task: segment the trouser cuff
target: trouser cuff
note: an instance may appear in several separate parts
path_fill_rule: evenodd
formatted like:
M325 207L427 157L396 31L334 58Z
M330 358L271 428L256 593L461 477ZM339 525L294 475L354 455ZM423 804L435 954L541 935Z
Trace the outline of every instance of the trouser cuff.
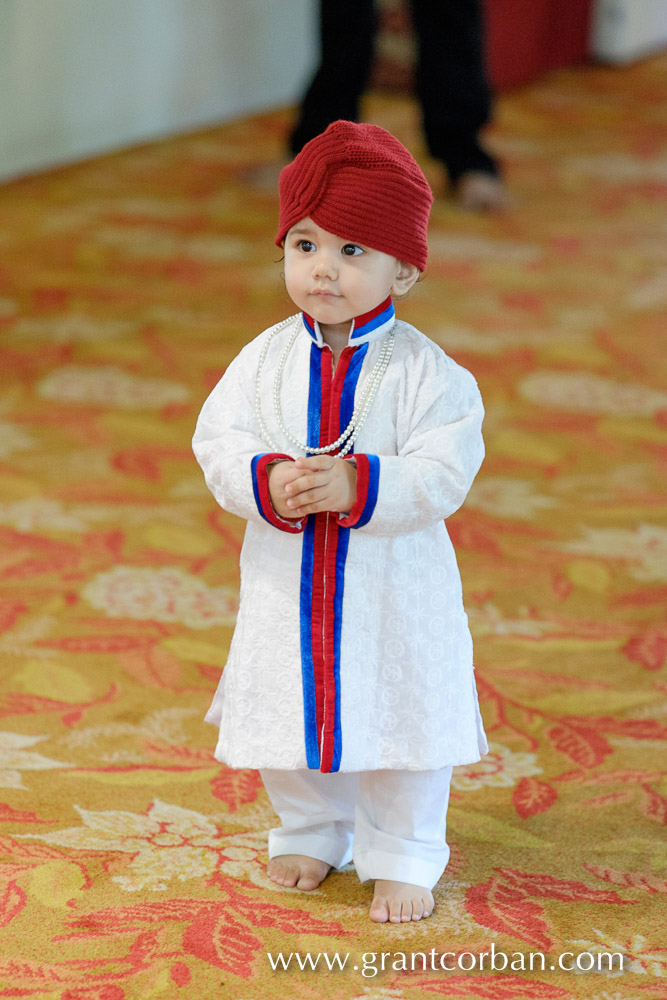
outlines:
M414 884L430 890L434 887L442 875L449 859L449 848L445 847L438 862L408 857L404 855L373 851L354 853L354 863L360 882L379 879L386 879Z
M269 831L268 844L269 859L286 854L299 854L322 861L337 869L342 867L352 859L351 837L347 843L343 843L338 839L311 832L300 834L294 831L287 833L279 829L273 829Z

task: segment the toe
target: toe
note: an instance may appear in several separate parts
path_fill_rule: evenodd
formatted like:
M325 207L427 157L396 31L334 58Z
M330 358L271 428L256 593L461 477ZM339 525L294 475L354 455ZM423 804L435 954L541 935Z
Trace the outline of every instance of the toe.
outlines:
M399 898L390 900L389 909L389 918L391 922L397 923L402 921L402 900Z
M289 868L283 863L273 859L267 868L267 875L277 884L289 887L296 883L296 878Z
M270 860L267 869L267 875L277 884L291 888L296 887L302 890L311 890L317 887L327 875L330 865L305 856L282 855Z
M267 866L267 874L269 878L275 882L280 882L281 876L280 870L278 866L271 860Z
M389 908L386 899L378 896L374 898L370 911L370 918L376 922L387 922L389 919Z
M308 891L314 889L319 885L320 880L312 871L303 871L297 881L295 881L297 888Z

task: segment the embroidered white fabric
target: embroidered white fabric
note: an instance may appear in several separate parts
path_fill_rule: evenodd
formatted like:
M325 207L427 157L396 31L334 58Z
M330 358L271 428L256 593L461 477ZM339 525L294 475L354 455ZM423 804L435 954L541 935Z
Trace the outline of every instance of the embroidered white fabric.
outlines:
M456 558L443 520L461 506L483 459L481 398L474 378L413 326L397 320L394 353L354 452L379 455L380 471L377 503L369 523L351 531L345 569L340 662L342 749L340 771L387 769L425 770L477 761L487 750L475 688L471 643ZM206 719L221 728L215 756L233 768L306 768L300 641L300 593L303 534L286 533L267 523L256 509L250 463L255 455L273 450L261 439L254 411L255 379L266 331L241 350L207 400L197 423L193 446L211 492L222 507L248 520L241 558L241 597L238 619L223 676ZM306 439L311 340L305 330L293 348L283 381L281 400L285 422L299 438ZM273 374L290 328L277 336L268 353L261 383L264 419L275 441L284 441L272 411ZM359 393L381 350L381 341L370 341L358 386ZM285 439L284 453L294 454Z

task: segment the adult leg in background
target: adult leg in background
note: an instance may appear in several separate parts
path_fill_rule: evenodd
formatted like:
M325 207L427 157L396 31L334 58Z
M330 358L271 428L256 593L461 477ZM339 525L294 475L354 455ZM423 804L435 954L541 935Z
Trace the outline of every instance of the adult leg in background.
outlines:
M418 40L418 61L416 75L417 94L422 109L424 133L431 155L445 165L452 185L464 207L474 210L492 210L506 208L507 194L501 181L498 163L483 146L480 137L481 130L490 122L492 113L492 94L485 70L483 9L480 0L411 0L412 15ZM480 203L476 205L474 196L467 204L464 194L468 185L479 192Z
M482 8L478 0L410 0L419 49L416 78L417 94L422 107L424 131L431 155L444 162L453 183L467 170L481 170L495 175L499 172L496 162L479 144L478 134L491 119L491 93L484 69Z
M334 121L341 119L357 121L359 113L359 102L368 82L373 58L376 27L376 18L373 0L320 0L320 64L302 102L298 121L290 137L290 147L293 154L298 153L305 143L323 131Z

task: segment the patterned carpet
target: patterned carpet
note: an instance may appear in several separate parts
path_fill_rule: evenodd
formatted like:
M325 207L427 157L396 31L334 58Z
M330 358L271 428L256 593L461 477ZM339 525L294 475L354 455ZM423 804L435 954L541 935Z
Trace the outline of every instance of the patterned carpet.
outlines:
M243 343L290 311L273 242L276 195L247 182L247 168L279 156L290 113L273 113L33 177L1 187L0 590L1 731L0 996L50 1000L342 998L413 1000L423 996L556 1000L652 1000L666 996L667 788L664 779L667 539L663 515L667 448L664 313L667 302L667 124L664 117L667 57L633 67L565 71L500 99L493 143L504 159L516 205L504 219L468 218L447 201L439 168L425 157L414 108L407 100L375 95L366 116L393 130L419 154L437 191L428 274L399 310L477 375L488 409L486 463L464 509L451 519L476 646L480 697L493 752L480 764L456 769L450 817L452 862L436 891L435 916L410 927L374 926L366 916L371 893L350 870L333 874L311 895L275 887L263 874L272 812L255 773L224 770L211 758L215 732L201 721L224 661L236 610L241 522L215 508L191 455L189 440L202 399ZM272 970L278 953L323 954L315 970ZM597 954L623 953L624 972L596 972Z

